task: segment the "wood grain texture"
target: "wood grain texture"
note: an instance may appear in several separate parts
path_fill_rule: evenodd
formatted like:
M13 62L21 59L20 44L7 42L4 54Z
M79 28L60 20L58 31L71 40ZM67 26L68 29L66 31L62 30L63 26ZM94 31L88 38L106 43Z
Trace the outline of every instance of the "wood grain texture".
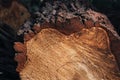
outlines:
M51 29L51 28L44 29L35 36L34 38L27 42L27 53L28 59L24 69L20 72L20 73L22 80L120 80L120 77L118 77L118 70L115 59L114 58L109 48L109 39L107 34L106 31L101 28L95 27L93 27L89 29L83 29L79 32L71 34L72 35L67 36L61 33L55 29Z

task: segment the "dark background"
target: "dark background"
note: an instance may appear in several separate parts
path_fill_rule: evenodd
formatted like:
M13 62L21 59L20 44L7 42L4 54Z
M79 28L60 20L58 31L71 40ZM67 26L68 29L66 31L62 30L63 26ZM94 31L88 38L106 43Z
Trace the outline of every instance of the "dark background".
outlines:
M109 19L114 26L116 30L119 34L120 36L120 0L90 0L90 1L97 11L104 13Z

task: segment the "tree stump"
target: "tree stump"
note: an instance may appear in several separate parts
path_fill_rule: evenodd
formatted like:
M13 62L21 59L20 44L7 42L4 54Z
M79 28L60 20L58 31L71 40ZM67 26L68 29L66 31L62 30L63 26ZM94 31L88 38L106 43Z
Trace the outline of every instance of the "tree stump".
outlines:
M27 42L27 54L28 58L24 69L20 72L21 78L23 80L120 80L120 78L118 75L118 68L116 64L116 61L110 50L109 45L109 39L107 34L105 30L101 28L97 27L93 27L88 29L83 28L81 31L74 33L73 33L70 35L66 35L62 33L55 29L51 29L51 28L44 29L40 32L32 39Z

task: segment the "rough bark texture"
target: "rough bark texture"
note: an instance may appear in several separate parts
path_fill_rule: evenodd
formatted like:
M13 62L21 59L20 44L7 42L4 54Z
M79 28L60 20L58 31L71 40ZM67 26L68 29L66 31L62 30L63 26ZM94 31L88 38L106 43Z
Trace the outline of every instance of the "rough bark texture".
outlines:
M89 29L82 29L80 32L74 33L68 36L62 33L55 29L51 29L51 28L44 29L34 37L34 38L27 42L27 55L28 57L27 62L24 69L20 72L22 80L120 80L120 77L118 77L118 69L114 58L112 54L111 53L109 46L109 39L107 34L105 30L101 28L95 27L93 27Z

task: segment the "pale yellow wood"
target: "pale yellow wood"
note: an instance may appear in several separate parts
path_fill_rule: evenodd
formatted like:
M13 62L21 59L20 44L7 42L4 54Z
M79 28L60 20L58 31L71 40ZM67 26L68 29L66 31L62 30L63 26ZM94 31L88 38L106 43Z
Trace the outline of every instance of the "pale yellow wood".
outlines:
M27 43L27 53L28 59L25 67L21 73L20 73L22 80L120 80L120 79L117 75L117 72L114 72L118 70L114 58L111 54L109 47L109 39L106 32L101 28L96 28L94 27L90 29L84 29L81 31L77 33L72 34L69 36L67 36L54 29L44 29L39 33L32 39L28 42Z

